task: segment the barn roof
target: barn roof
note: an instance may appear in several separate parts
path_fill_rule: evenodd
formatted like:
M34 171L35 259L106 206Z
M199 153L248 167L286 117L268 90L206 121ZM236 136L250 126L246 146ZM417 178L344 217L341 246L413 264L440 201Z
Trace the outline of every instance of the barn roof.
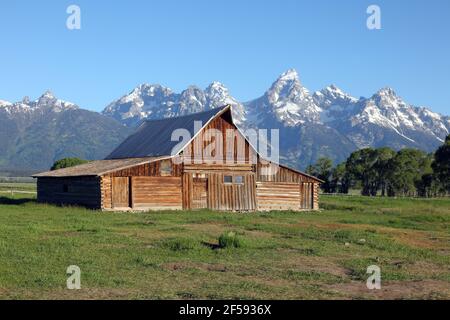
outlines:
M226 106L202 112L174 118L168 118L157 120L148 120L143 122L138 129L114 150L106 159L118 159L142 157L169 156L172 154L172 150L181 142L178 140L172 142L172 133L177 129L184 129L189 131L191 138L196 135L195 129L199 131L218 115L230 110L230 106ZM177 150L180 151L191 141L184 141L184 145L178 146ZM194 125L197 120L202 124L196 129Z
M100 160L88 162L88 163L76 166L52 171L45 172L33 175L33 177L37 178L42 177L69 177L92 176L100 176L112 172L143 164L149 163L163 159L160 157L146 157L144 158L121 159L109 160Z

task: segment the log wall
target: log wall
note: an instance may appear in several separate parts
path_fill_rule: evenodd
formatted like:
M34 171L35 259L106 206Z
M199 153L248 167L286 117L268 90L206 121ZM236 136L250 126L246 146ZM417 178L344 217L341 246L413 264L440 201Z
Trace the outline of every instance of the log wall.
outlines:
M280 182L257 182L256 191L257 202L258 206L258 210L262 211L279 210L300 210L300 189L298 183Z
M101 198L100 179L96 177L75 177L73 178L38 178L37 183L37 191L38 189L37 198L38 202L55 204L60 205L79 205L94 209L101 209Z

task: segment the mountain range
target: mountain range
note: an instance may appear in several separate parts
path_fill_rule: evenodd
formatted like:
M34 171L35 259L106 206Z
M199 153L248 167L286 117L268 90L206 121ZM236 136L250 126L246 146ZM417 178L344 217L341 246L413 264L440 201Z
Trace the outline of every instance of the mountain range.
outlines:
M336 163L344 160L351 152L360 148L387 146L398 150L407 147L418 148L428 152L434 151L444 140L450 129L450 117L433 112L429 108L415 106L407 103L390 88L383 88L368 98L356 98L333 85L312 93L302 85L296 70L291 69L282 74L262 96L247 102L241 102L232 96L227 88L219 82L214 82L205 89L193 85L180 93L158 84L141 84L129 93L112 102L100 113L84 110L74 104L60 100L47 92L34 102L25 97L21 102L12 103L0 100L0 168L46 169L57 159L68 156L76 156L87 159L99 159L104 157L144 119L156 119L179 116L230 104L237 124L242 129L253 128L280 129L280 154L284 163L303 169L323 155L329 157Z

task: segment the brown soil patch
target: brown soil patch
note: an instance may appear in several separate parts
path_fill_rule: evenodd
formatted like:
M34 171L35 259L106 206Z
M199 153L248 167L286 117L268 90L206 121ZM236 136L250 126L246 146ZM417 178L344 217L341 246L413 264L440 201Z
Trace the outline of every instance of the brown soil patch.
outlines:
M298 256L299 255L292 257L287 260L283 261L283 264L289 268L301 271L312 271L319 272L328 273L335 276L344 277L348 275L350 270L342 267L334 263L326 258L322 257Z
M0 291L0 297L7 299L19 296L24 299L35 299L39 300L45 297L45 300L119 300L129 299L138 296L139 291L131 289L119 289L105 288L83 289L79 290L57 289L51 290L39 291L31 290L17 290L11 291L5 290L4 292Z
M408 245L414 247L428 249L444 249L444 250L449 248L448 244L450 239L438 238L431 238L430 234L420 231L409 232L411 231L405 232L398 231L396 232L390 231L390 234L393 234L395 236L395 240L403 244Z
M383 299L388 300L411 299L450 299L450 287L448 282L432 280L424 280L420 281L398 281L382 282L382 286L380 290L371 290L367 289L365 282L359 282L353 281L349 283L336 284L323 287L332 293L336 293L340 295L344 298L353 299L358 299L362 298L367 299Z
M191 268L193 268L205 271L220 272L227 272L228 270L227 266L220 264L199 263L185 262L176 262L172 263L166 263L161 265L165 269L173 271L183 270Z
M393 236L394 240L406 245L419 248L430 249L440 249L445 250L449 248L448 244L450 240L450 237L446 236L437 237L431 236L431 234L423 231L402 229L362 224L357 224L329 223L324 224L316 223L303 223L301 222L294 225L294 226L306 228L309 227L314 227L320 229L334 230L345 229L352 230L356 229L360 230L375 229L377 232Z
M422 276L430 277L438 275L444 275L448 273L450 273L450 266L442 267L436 264L424 261L415 261L415 262L406 266L405 269L411 274L424 275ZM450 283L449 286L450 288Z

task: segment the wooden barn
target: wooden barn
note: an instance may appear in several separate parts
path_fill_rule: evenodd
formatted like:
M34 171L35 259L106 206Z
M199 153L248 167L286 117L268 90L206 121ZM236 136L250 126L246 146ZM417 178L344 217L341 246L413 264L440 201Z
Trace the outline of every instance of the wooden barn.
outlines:
M79 205L95 209L123 211L127 210L194 209L207 209L229 211L315 210L319 208L318 197L319 179L288 167L265 161L234 124L230 106L220 108L181 117L143 122L141 126L104 160L94 161L74 167L41 173L34 175L37 179L38 201L63 205Z

